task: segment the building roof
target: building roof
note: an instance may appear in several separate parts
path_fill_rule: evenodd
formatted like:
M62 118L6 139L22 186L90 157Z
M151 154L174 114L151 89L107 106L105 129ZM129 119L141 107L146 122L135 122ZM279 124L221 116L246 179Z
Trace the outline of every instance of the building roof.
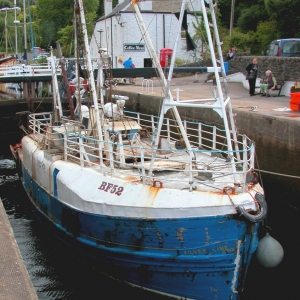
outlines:
M168 12L170 13L179 12L182 4L182 0L172 0L174 1L166 0L153 0L152 2L153 12L157 12L164 13Z
M152 10L147 12L158 13L172 13L179 12L181 7L182 1L183 0L152 0ZM131 0L124 0L122 3L113 8L111 13L106 16L102 16L102 17L98 19L98 21L114 16L116 13L121 12L133 12L133 10L131 6ZM145 11L142 10L141 12L145 12Z

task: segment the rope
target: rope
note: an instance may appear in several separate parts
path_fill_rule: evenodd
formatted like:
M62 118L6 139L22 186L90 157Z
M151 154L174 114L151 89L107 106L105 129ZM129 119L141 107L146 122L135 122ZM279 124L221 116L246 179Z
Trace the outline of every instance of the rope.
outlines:
M274 175L287 177L292 178L300 179L300 176L297 176L285 174L274 172L264 170L258 169L253 169L256 171L264 173L272 174Z

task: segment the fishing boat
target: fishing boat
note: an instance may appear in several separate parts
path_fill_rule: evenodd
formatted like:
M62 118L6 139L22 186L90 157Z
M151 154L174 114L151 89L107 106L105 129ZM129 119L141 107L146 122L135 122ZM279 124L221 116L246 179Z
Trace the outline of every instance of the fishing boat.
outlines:
M222 54L217 28L213 1L199 0L201 7L211 53L216 86L211 99L174 100L170 90L170 85L176 52L176 41L167 79L161 68L136 0L131 3L165 91L158 117L131 111L123 112L128 97L112 94L109 102L105 103L101 90L97 88L89 52L87 33L82 0L75 1L83 32L86 55L87 84L83 84L83 79L72 83L79 88L74 93L78 101L75 107L75 117L63 115L59 101L58 85L54 86L54 112L34 113L28 115L29 128L19 144L11 148L18 160L20 168L20 178L39 219L50 227L60 239L99 263L99 268L110 276L139 287L181 299L238 299L242 292L251 258L258 246L258 228L268 212L263 190L254 171L255 165L255 143L247 137L237 133L224 72ZM182 120L177 107L214 110L224 125L220 128L199 122ZM211 13L217 47L215 52L206 10ZM186 1L183 0L180 13L177 40L180 36ZM103 81L100 61L97 83ZM220 75L224 75L221 86ZM80 104L81 96L86 100Z

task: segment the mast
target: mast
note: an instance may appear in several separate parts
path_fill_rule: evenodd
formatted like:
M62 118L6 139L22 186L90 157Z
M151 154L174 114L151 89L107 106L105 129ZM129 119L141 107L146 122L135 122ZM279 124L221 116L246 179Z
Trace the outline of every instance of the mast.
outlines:
M220 80L219 74L217 70L217 63L213 44L212 37L209 30L210 26L209 24L204 0L201 0L201 7L203 14L204 21L206 29L209 46L211 54L211 57L214 69L214 74L216 79L219 98L219 103L221 106L221 117L223 118L223 122L225 129L228 151L232 153L231 158L231 163L233 172L234 180L237 181L236 170L236 166L234 162L233 148L231 142L231 133L227 116L226 111L226 104L228 105L229 109L229 114L231 118L231 123L235 147L238 151L236 132L233 117L231 106L230 97L228 97L225 104L221 85ZM217 27L216 19L214 9L215 4L213 4L211 0L207 1L208 2L211 13L213 24L215 36L217 40L217 46L222 65L224 66L223 60L221 54L221 44L219 38ZM227 76L222 76L225 78ZM226 78L225 83L226 85Z
M167 82L155 50L146 27L142 17L139 10L138 4L139 0L132 0L132 3L144 37L145 37L145 41L153 59L159 74L163 81L165 89L165 96L162 104L157 131L155 138L154 149L158 148L160 138L160 134L162 127L164 115L169 108L165 105L168 104L174 103L172 95L170 91L170 84L176 52L176 45L172 54L170 72ZM191 150L191 145L188 138L176 106L171 105L171 107L182 137L184 141L187 150ZM184 12L185 4L186 0L183 0L181 8L179 21L175 45L177 44L178 39L181 32L181 28ZM148 174L151 176L154 165L154 159L157 151L152 151L152 157L150 166ZM192 159L192 151L188 151L191 159ZM193 174L190 171L190 176ZM191 180L192 182L192 176Z
M163 81L165 89L165 97L162 104L161 114L156 137L155 145L157 148L159 141L159 137L163 121L163 115L167 112L168 108L166 108L165 104L174 102L174 101L169 89L171 77L169 75L168 81L166 79L155 50L144 22L139 9L138 4L139 0L132 0L132 3L144 37L145 37L145 41L153 59L159 74ZM191 146L182 123L181 119L176 106L171 106L178 125L186 146L189 151ZM183 0L182 3L176 39L176 44L178 40L181 30L181 26L183 18L185 3L188 0ZM174 66L176 52L177 51L173 51L171 62ZM172 73L173 67L170 68L170 73ZM176 50L176 45L175 49Z
M90 51L88 41L87 29L86 24L83 6L83 2L82 0L78 0L79 9L81 21L85 49L86 54L87 66L89 82L91 95L92 95L94 107L95 112L97 129L99 137L99 140L103 140L102 127L101 127L99 110L99 106L97 98L96 88L95 83L94 74L92 69L92 65ZM102 154L101 150L103 146L102 143L99 143L99 150Z
M209 43L209 48L211 55L215 77L216 77L218 97L215 95L213 100L215 101L214 105L209 105L198 103L190 103L187 101L174 101L170 92L169 87L172 73L170 74L167 81L163 74L162 69L143 20L138 7L139 0L131 0L143 35L148 48L158 72L163 80L165 89L165 96L162 105L155 141L155 149L157 149L159 140L160 133L162 126L162 121L167 110L171 107L176 119L182 137L184 141L186 150L191 154L191 146L179 115L177 107L198 107L214 109L220 116L223 120L223 124L225 128L228 152L233 152L231 137L231 133L233 136L233 144L238 152L236 134L230 100L230 98L227 94L225 101L220 81L219 69L217 65L217 61L211 34L210 29L211 25L208 21L207 12L208 9L211 11L213 22L213 27L217 41L218 53L220 59L221 71L224 64L221 54L221 43L219 38L214 10L215 5L212 0L200 0L201 9ZM183 16L186 0L182 0L179 22L176 41L174 46L174 50L172 55L171 66L174 64L176 52L176 48L181 29ZM235 181L236 179L236 167L234 163L234 156L231 154L231 163ZM151 164L149 174L152 172L154 161L155 151L153 151ZM231 123L231 131L230 129L226 109L227 104ZM223 69L222 73L226 87L226 77ZM205 1L209 6L209 8L205 7ZM169 71L172 72L172 66Z
M62 109L61 100L59 92L58 81L57 79L56 68L53 53L53 49L51 46L50 50L51 56L50 55L51 70L52 74L53 94L53 106L54 122L56 122L60 121L62 116L63 116ZM73 120L74 118L74 112L73 114Z

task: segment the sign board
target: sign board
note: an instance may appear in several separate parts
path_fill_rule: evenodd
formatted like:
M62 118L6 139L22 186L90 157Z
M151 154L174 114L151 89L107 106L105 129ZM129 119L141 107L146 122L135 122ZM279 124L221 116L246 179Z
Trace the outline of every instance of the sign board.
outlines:
M128 52L135 51L144 52L145 50L145 44L123 44L123 51L126 52L126 51Z

